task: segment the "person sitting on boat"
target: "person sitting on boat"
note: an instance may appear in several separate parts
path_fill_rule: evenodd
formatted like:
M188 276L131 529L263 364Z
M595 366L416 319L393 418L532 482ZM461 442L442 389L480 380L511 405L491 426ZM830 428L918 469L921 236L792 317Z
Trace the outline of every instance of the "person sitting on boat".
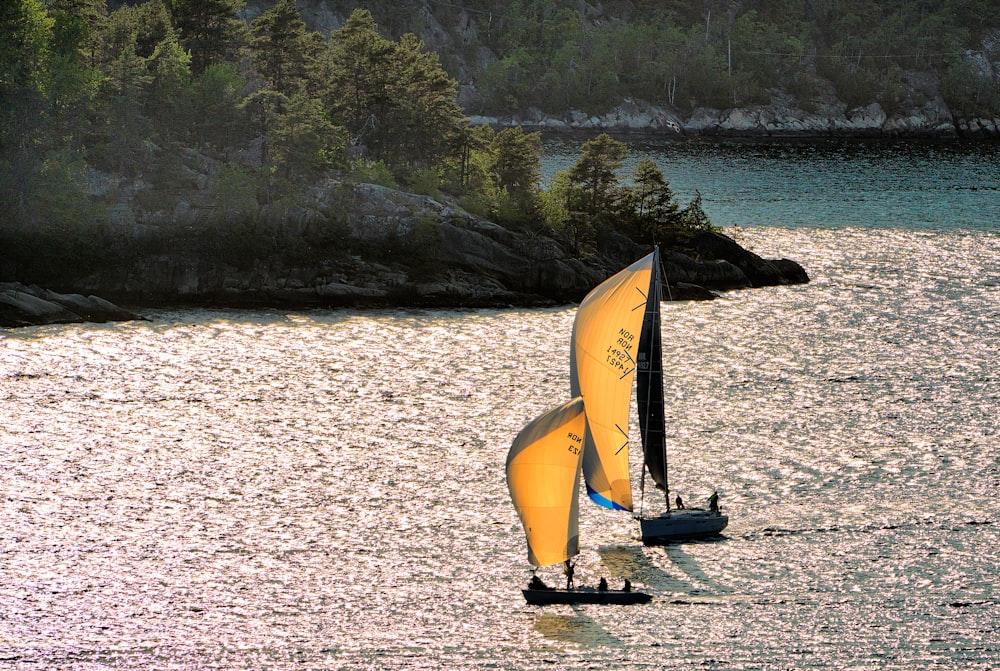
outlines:
M529 583L529 589L544 590L552 589L540 579L537 575L533 575Z
M679 510L684 510L685 506L681 496L677 495L675 499L675 508Z
M599 582L598 589L600 591L607 591L608 589L608 584L605 578L601 577Z
M631 592L631 583L629 579L625 578L624 581L624 585L622 591L625 592Z
M566 560L564 570L566 574L567 584L566 589L568 590L573 588L574 567L570 560Z
M713 494L709 498L709 507L710 511L718 513L719 511L718 499L718 495L716 491L713 491Z

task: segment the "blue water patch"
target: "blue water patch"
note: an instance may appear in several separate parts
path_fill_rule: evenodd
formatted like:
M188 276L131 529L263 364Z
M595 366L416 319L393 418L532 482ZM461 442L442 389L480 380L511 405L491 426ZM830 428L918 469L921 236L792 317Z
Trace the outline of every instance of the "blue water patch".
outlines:
M626 181L639 160L650 158L660 167L682 205L701 193L704 209L714 224L725 227L770 226L824 228L899 228L911 230L1000 230L1000 144L953 141L902 141L822 140L813 142L741 140L641 140L629 140L630 153L621 175ZM556 171L570 168L578 159L583 139L558 136L544 139L542 179L546 185Z

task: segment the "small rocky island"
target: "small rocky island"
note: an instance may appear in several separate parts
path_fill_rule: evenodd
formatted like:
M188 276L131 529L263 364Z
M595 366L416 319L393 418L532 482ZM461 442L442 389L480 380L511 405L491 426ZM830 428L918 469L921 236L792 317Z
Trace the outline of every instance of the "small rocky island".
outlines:
M199 306L301 309L343 307L536 307L575 303L606 277L648 252L648 248L620 235L608 235L594 255L573 254L563 243L535 232L511 230L466 212L455 203L370 184L354 184L354 205L347 214L334 203L344 204L342 183L336 201L322 188L314 190L308 202L287 210L263 212L304 239L312 239L335 218L340 222L340 233L354 240L353 247L378 251L372 254L335 255L306 263L293 263L286 257L273 256L242 263L225 254L209 255L203 250L178 248L109 262L100 270L83 277L70 277L47 289L13 283L0 284L0 326L137 319L137 313L117 306ZM717 231L700 231L688 243L684 252L662 249L671 298L678 300L707 300L726 290L809 282L807 272L795 261L763 259Z

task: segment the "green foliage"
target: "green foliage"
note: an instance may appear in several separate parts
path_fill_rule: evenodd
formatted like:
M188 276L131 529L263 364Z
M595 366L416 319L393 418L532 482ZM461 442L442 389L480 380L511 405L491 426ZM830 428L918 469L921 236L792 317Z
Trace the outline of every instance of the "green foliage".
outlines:
M492 151L489 166L496 188L509 198L514 216L522 218L533 215L537 205L540 176L539 168L541 156L541 133L526 133L519 127L503 129L496 134L491 144Z
M698 197L681 209L657 165L641 161L627 186L617 180L628 148L605 135L590 141L574 168L558 175L547 192L538 190L539 136L519 129L470 128L457 104L456 59L431 53L415 34L431 26L419 2L354 11L329 37L308 30L294 0L252 5L260 13L248 28L242 0L11 0L0 3L0 199L5 205L0 230L27 232L38 246L51 245L50 268L92 269L110 245L105 212L86 185L87 169L100 168L138 189L138 205L170 213L180 199L215 205L200 243L247 264L257 255L283 254L292 261L347 247L342 236L289 238L258 221L259 206L298 199L307 185L331 174L435 195L458 196L471 210L512 227L543 226L583 254L603 235L616 229L642 240L681 244L694 232L711 227ZM936 4L843 0L721 3L716 0L641 0L580 6L563 0L502 0L430 8L446 29L463 17L462 53L470 63L487 46L497 59L482 73L467 73L484 112L519 112L533 106L554 114L576 108L599 114L629 96L684 110L699 106L725 107L767 101L777 88L792 93L806 106L830 83L851 107L878 101L889 113L911 103L907 81L911 69L938 75L945 100L958 115L1000 114L1000 87L971 56L998 27L989 0L944 0ZM437 239L421 226L389 242L431 247ZM195 162L222 166L212 172Z
M572 205L580 196L578 187L574 186L570 178L569 171L563 170L556 173L551 179L549 188L540 194L540 209L546 229L553 233L558 233L564 230L569 221Z
M352 144L372 159L383 161L397 169L439 161L458 145L464 125L464 117L456 103L457 83L444 72L436 55L425 51L422 43L412 35L405 35L396 43L381 37L370 13L365 10L355 10L343 27L331 35L329 52L331 80L325 101L335 120L348 129Z
M680 224L680 210L668 182L659 168L651 159L646 158L638 163L632 175L633 187L623 189L619 200L622 210L622 221L635 237L655 244L668 241Z
M953 59L942 76L941 83L942 94L950 108L962 115L972 116L984 112L996 114L1000 113L1000 82L992 81L965 59Z
M5 257L15 262L24 281L46 283L70 274L85 275L98 270L107 259L108 253L105 230L99 223L107 213L86 196L85 166L79 156L63 150L49 156L18 186L24 214L19 220L21 227L17 229L11 224L19 222L7 220L0 227L0 246Z
M722 107L768 101L772 89L793 86L802 94L818 72L832 81L853 107L877 100L890 110L902 101L901 72L912 69L929 70L941 74L950 69L949 61L967 50L980 51L982 37L997 29L996 13L986 0L951 0L935 4L848 0L841 2L795 0L728 3L683 0L605 4L598 19L566 2L539 0L514 0L490 7L505 14L483 39L498 58L476 82L481 111L495 114L517 112L534 106L553 114L574 107L598 114L622 98L635 97L688 110L697 106Z
M190 113L196 121L190 124L188 129L193 142L218 148L236 146L244 140L248 119L242 107L243 93L245 81L233 64L224 63L209 66L191 82L190 93Z
M268 87L287 96L293 95L305 87L309 74L309 58L313 56L304 21L297 9L294 0L280 0L274 6L255 19L252 26L251 53L254 65Z
M682 226L690 231L711 230L712 226L710 221L702 206L702 197L700 191L696 191L696 196L681 213L681 222Z
M41 108L47 82L48 65L51 54L52 31L54 23L37 0L16 0L0 3L0 156L10 156L13 151L25 152L25 144L36 139L41 131L35 111Z
M333 166L345 164L344 147L346 138L343 129L337 128L328 118L318 100L308 97L303 91L291 97L278 116L270 132L270 158L280 175L291 180L305 179Z
M212 187L214 198L212 219L216 221L246 221L255 217L258 209L257 193L261 185L261 176L238 164L226 163L219 167L214 176Z
M618 182L617 171L622 167L628 151L627 145L614 139L609 134L602 134L588 141L582 147L582 156L569 172L570 182L581 189L583 196L580 208L589 217L608 216L614 211L614 198Z
M428 168L423 168L410 171L406 174L406 179L405 184L408 190L414 193L437 198L441 195L440 187L441 179L439 174L436 170Z
M196 75L200 74L212 65L220 64L232 60L245 37L246 27L237 15L245 9L245 0L169 0L169 9L184 48L191 54L191 70Z
M398 183L392 170L383 161L373 161L366 159L362 159L351 163L351 175L354 180L360 183L369 183L391 188L398 188Z

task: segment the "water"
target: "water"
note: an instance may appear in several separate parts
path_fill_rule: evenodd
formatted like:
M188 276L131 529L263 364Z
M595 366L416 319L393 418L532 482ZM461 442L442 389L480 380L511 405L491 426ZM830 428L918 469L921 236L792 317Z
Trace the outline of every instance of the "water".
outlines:
M568 337L574 310L380 311L156 311L149 322L39 327L0 333L0 669L23 669L990 669L1000 660L1000 440L997 427L1000 300L1000 237L995 228L747 227L731 231L758 254L796 258L814 278L809 285L740 291L710 303L665 304L664 330L673 485L692 504L717 487L731 523L722 540L645 549L629 516L584 506L577 582L594 585L604 575L614 588L625 577L655 596L646 607L527 607L518 590L529 578L524 539L501 476L509 442L526 421L568 397Z
M621 175L626 181L640 159L649 158L658 164L681 203L686 205L700 190L704 209L714 223L725 227L772 226L823 228L902 228L939 230L962 229L996 230L1000 222L1000 144L948 142L897 142L846 140L763 142L756 140L707 141L703 140L652 141L635 138L627 140L630 151ZM543 178L547 181L556 170L570 169L580 156L581 139L557 135L544 139Z

